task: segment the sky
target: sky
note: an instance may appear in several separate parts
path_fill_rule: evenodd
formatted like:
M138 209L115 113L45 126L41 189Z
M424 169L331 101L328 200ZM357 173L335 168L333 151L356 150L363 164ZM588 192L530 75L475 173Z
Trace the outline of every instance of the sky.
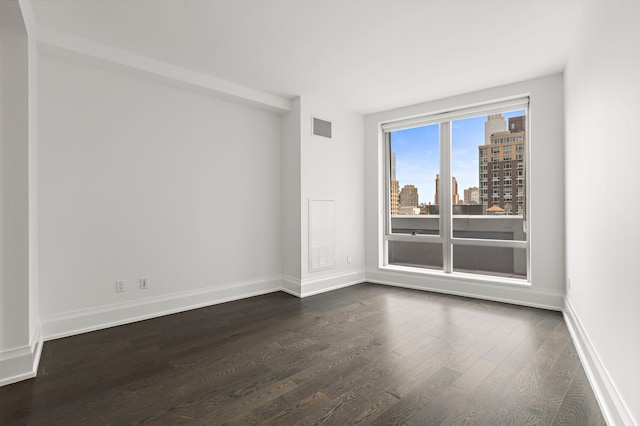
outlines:
M419 203L435 203L435 178L439 171L439 124L435 124L416 128L396 131L391 133L391 146L396 156L396 178L399 182L400 189L407 184L414 184L418 189ZM452 121L452 174L458 182L458 193L461 201L464 197L464 189L479 186L478 165L478 146L484 145L484 125L487 115L461 120ZM508 123L508 117L524 115L524 110L502 113Z

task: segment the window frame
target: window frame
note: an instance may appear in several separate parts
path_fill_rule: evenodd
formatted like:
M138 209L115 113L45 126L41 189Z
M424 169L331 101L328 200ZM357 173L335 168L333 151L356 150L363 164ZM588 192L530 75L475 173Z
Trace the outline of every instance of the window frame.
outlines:
M529 285L531 284L530 245L530 224L527 216L530 209L528 196L525 200L524 223L525 240L508 240L453 237L453 208L450 202L440 204L439 235L421 234L412 235L404 234L396 234L392 232L390 202L391 152L391 135L393 131L438 124L440 128L439 148L440 154L440 200L452 200L452 125L453 121L480 116L517 110L525 110L527 132L523 141L524 149L520 152L526 154L524 160L524 170L530 170L529 158L530 140L530 98L526 96L472 107L466 107L442 113L429 114L405 119L396 120L380 124L380 132L384 142L384 184L382 185L384 205L382 235L382 249L381 267L404 270L414 273L430 274L450 276L458 278ZM457 246L494 247L526 250L526 278L509 278L498 275L480 275L453 270L453 248ZM443 269L439 270L389 264L389 241L424 243L440 243L443 251ZM529 192L529 178L531 173L527 172L524 177L525 194ZM482 166L482 155L480 155L479 170ZM480 189L480 198L482 203L482 194ZM513 203L516 198L513 193Z

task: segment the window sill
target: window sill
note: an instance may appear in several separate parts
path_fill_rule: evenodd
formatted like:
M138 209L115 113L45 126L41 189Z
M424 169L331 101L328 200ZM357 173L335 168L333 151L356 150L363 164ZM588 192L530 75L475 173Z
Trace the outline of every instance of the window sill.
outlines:
M491 285L500 285L513 286L521 288L527 288L531 287L530 279L524 279L504 277L492 275L482 275L470 273L458 272L447 273L440 271L423 268L397 265L378 266L380 271L393 272L438 278L446 280L456 280L468 282L472 282Z

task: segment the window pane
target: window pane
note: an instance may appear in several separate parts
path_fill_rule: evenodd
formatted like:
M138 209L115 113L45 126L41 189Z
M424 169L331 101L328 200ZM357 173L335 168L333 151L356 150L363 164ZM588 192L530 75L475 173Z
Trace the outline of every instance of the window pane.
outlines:
M388 251L389 265L409 266L432 269L442 270L443 266L443 255L442 244L438 243L407 242L395 241L388 241Z
M510 278L527 279L527 274L526 249L516 248L467 246L461 245L453 245L453 271L485 275L501 276Z
M475 238L516 240L525 241L526 195L525 180L524 145L526 138L526 116L524 110L519 110L452 121L452 192L453 236L460 238ZM512 152L519 152L519 159L513 156Z
M438 183L440 151L439 142L439 124L396 131L390 133L390 190L389 197L391 216L391 233L420 234L439 234L439 209L436 201L439 191Z

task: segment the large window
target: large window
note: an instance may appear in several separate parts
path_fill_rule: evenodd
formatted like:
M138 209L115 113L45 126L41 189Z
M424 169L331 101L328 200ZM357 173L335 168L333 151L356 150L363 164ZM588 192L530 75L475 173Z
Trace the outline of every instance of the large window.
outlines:
M487 275L523 281L528 277L527 187L528 99L518 99L489 105L383 124L382 129L386 139L386 222L384 240L386 264L425 270L435 270L450 274L466 274ZM517 161L503 153L518 152ZM516 179L512 179L511 169L517 169Z

